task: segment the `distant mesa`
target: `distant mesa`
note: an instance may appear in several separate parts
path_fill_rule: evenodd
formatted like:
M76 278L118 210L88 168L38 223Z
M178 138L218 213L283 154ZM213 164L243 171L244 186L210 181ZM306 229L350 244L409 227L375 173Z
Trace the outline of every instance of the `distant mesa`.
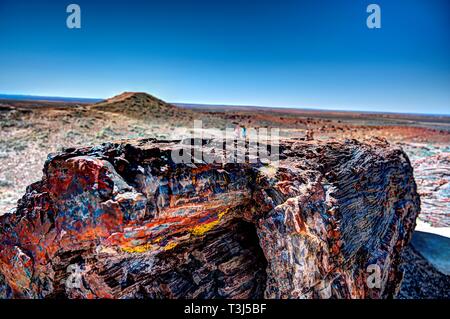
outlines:
M144 92L125 92L92 105L93 109L123 114L134 117L150 117L157 118L162 117L167 118L175 115L176 112L186 112L186 111Z
M143 92L124 92L111 98L109 98L99 103L113 103L117 102L134 101L136 102L143 101L147 102L152 101L157 102L163 104L169 104L147 93Z

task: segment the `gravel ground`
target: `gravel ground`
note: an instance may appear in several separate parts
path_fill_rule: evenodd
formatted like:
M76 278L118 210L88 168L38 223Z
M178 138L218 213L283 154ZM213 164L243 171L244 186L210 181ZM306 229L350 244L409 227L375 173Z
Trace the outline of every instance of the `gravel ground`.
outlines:
M411 245L409 245L404 252L404 261L402 266L405 272L400 291L396 298L400 299L450 299L450 276L442 274L434 267Z

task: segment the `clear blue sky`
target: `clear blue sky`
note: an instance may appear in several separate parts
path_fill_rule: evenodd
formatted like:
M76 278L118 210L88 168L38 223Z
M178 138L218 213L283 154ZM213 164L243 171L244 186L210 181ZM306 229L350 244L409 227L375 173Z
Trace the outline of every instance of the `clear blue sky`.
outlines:
M84 97L108 97L124 91L145 91L172 102L230 104L427 113L450 114L450 0L371 0L249 1L223 0L194 1L186 0L137 1L49 0L0 0L0 93ZM370 31L366 26L366 6L371 3L379 3L382 11L382 29ZM80 4L82 12L82 30L71 30L66 27L66 6L71 3Z

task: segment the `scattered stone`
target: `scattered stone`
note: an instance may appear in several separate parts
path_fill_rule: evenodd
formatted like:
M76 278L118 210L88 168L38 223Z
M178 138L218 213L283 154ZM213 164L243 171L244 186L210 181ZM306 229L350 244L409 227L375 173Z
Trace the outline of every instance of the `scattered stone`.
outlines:
M9 181L1 179L0 180L0 187L11 187L13 184Z

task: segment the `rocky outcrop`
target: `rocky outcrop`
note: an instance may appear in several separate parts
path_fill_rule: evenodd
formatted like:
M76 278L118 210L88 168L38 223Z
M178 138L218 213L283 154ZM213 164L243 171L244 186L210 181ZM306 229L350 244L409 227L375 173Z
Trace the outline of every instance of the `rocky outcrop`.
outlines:
M400 149L391 147L384 141L356 142L285 141L280 144L280 162L275 166L258 162L219 164L195 163L175 164L171 158L172 150L185 147L177 143L151 140L110 143L90 148L70 149L50 157L45 165L43 180L29 186L15 213L0 216L0 293L3 298L318 298L389 298L397 293L402 276L400 268L402 250L411 238L420 204L408 157Z

